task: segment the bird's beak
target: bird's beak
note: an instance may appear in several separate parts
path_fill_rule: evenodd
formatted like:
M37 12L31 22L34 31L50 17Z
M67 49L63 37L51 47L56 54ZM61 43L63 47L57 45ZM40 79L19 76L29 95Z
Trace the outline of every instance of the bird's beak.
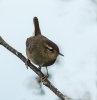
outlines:
M63 54L59 52L59 55L64 56Z

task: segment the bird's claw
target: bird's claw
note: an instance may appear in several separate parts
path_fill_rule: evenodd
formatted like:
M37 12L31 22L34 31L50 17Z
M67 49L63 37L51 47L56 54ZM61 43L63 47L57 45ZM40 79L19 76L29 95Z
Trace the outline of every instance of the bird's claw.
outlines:
M28 69L30 62L30 60L28 58L25 63L27 69Z
M44 85L48 77L48 75L46 75L42 77L41 80L43 83Z

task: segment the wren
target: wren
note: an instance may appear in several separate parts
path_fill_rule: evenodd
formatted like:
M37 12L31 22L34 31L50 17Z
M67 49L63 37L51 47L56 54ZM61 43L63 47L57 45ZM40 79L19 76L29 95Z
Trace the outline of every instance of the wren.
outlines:
M27 37L26 44L26 54L29 60L30 61L39 66L40 71L41 69L41 67L46 67L46 70L48 65L49 66L53 64L54 64L54 63L56 60L58 55L64 56L62 55L64 54L61 54L57 45L53 42L41 34L41 31L39 26L39 22L37 17L34 17L33 20L35 29L34 32L34 36L32 36L28 38ZM48 70L47 69L47 74L48 74Z

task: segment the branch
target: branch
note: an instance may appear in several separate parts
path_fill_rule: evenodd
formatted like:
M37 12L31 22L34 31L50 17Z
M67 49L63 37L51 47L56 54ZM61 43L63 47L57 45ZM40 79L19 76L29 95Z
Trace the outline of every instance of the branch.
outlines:
M55 86L51 84L51 83L48 79L44 81L43 84L44 85L47 87L53 92L62 100L72 100L67 96L62 94ZM14 54L19 58L26 64L27 60L22 54L12 47L7 43L5 42L1 36L0 37L0 44L6 48L7 49ZM44 77L44 74L35 66L31 63L29 63L30 70L31 68L40 78Z

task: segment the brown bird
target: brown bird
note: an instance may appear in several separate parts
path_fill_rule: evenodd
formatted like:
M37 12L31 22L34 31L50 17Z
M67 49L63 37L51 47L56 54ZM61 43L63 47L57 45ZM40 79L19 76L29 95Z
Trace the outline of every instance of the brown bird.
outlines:
M53 64L55 63L53 62L55 62L58 55L64 56L62 55L64 54L61 54L57 45L53 42L41 34L41 31L39 25L38 18L36 17L35 16L33 20L35 29L34 34L34 36L32 36L28 38L27 37L26 44L26 54L29 60L35 64L38 65L40 70L41 70L41 67L46 67L47 70L47 66L49 66ZM48 74L48 69L47 71L47 76Z

